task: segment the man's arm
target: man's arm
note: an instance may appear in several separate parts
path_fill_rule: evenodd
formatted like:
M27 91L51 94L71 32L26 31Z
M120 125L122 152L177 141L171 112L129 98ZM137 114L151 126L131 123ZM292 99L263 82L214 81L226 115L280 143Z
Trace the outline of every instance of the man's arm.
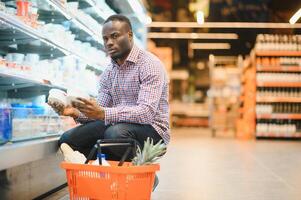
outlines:
M143 68L140 73L141 82L140 89L138 97L137 106L120 106L111 108L107 107L104 107L104 115L105 123L108 124L120 122L128 122L146 124L151 124L153 120L157 110L164 86L165 72L164 68L160 61L154 62L146 62Z

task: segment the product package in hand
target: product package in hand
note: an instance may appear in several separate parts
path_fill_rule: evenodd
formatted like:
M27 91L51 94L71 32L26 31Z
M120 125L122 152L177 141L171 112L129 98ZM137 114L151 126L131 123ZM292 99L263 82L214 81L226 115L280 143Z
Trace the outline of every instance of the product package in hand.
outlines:
M57 104L61 105L65 107L69 105L72 105L72 102L77 100L77 98L91 99L90 98L89 94L82 91L73 89L69 89L68 88L67 93L65 91L58 89L52 89L49 91L48 102L52 104Z

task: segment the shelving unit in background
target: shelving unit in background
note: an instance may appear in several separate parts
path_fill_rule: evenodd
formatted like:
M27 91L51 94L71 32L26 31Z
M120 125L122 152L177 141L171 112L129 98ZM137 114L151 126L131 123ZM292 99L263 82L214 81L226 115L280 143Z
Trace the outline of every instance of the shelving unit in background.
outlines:
M242 91L240 99L241 100L240 117L237 124L238 135L242 138L301 138L301 83L301 37L298 35L277 35L259 34L256 40L255 49L251 52L250 57L246 59L242 79Z
M236 122L239 116L238 115L239 109L238 105L240 97L240 76L242 69L242 61L243 61L241 56L235 57L222 57L210 55L209 58L210 82L209 97L209 119L210 127L212 132L212 136L221 135L225 136L232 135L236 136Z
M256 123L255 136L258 138L264 137L265 138L301 138L299 122L301 122L301 115L298 113L301 101L301 95L300 91L301 87L299 76L301 75L301 62L298 61L301 56L301 51L295 51L257 50L255 52L255 56L253 64L256 69L257 76L256 85ZM287 64L289 63L283 64L279 63L279 60L287 58L290 59L295 59L298 63ZM272 75L275 80L270 81ZM269 79L266 81L261 79Z

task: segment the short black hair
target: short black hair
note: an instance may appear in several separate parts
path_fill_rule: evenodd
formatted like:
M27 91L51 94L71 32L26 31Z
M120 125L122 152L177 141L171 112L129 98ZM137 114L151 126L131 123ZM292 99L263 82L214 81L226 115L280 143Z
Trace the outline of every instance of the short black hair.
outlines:
M112 15L105 20L103 24L105 24L112 21L116 21L125 22L128 26L131 32L132 30L132 26L130 21L129 18L126 17L126 16L119 14L116 14Z

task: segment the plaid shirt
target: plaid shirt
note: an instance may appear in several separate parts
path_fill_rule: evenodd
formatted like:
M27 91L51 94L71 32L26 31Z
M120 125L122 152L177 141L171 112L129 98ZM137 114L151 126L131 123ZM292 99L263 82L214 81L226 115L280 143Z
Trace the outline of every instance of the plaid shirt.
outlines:
M169 116L168 93L168 78L163 65L159 59L150 53L140 49L134 45L129 55L124 63L120 66L113 60L100 77L97 101L104 109L105 113L105 124L109 125L114 123L123 122L145 124L150 124L161 136L165 144L168 144L170 139L169 128ZM76 120L83 123L89 120L88 118L81 114L81 116Z

